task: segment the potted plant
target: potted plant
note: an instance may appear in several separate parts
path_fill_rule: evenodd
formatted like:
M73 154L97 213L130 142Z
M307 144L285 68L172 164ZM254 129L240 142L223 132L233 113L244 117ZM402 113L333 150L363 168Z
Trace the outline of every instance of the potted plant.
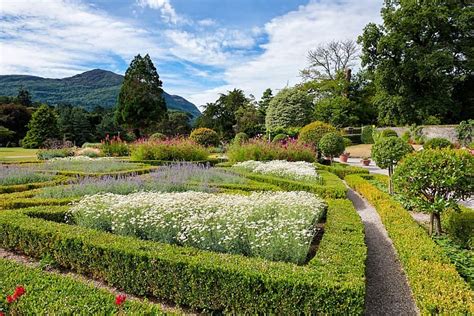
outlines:
M363 157L361 161L361 163L365 166L369 166L371 161L369 157Z
M343 152L340 156L339 158L340 162L344 162L345 163L347 162L349 157L350 157L350 153L348 152Z

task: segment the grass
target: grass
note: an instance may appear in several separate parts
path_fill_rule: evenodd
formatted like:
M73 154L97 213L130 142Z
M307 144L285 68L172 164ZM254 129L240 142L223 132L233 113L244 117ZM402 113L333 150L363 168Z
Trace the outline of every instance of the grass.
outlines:
M0 149L0 162L20 161L29 160L37 160L37 156L36 155L37 149L26 149L19 147L10 147L6 148L2 147Z

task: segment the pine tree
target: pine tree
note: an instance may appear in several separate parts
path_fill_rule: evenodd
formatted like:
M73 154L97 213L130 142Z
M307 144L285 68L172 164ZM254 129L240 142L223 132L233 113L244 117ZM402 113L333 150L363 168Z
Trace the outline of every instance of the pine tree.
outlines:
M58 121L58 117L54 109L47 106L48 105L43 104L34 112L30 121L28 125L28 131L25 137L22 141L22 146L25 148L38 148L42 146L43 142L47 139L53 139L58 138L60 134Z
M150 57L147 53L144 58L138 55L134 58L126 72L123 84L120 91L115 117L118 123L124 125L128 128L132 129L138 138L142 131L160 120L165 114L167 110L166 104L163 96L162 83Z

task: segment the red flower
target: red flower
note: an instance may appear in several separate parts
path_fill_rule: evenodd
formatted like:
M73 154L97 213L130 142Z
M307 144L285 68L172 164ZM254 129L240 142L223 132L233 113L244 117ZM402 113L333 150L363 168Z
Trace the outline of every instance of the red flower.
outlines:
M2 312L0 312L0 316L4 316L6 315Z
M24 287L22 286L17 286L13 295L14 298L16 299L22 296L26 291Z
M7 299L7 303L10 304L14 302L15 301L15 297L10 295L8 295L6 299Z
M117 295L115 299L115 303L117 306L121 306L126 300L126 295L120 294L118 295Z

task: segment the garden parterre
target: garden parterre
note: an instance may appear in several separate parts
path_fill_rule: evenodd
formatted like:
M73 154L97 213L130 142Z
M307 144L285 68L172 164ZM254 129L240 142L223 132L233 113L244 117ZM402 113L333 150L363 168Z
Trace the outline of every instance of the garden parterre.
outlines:
M239 162L233 165L233 168L241 168L248 171L265 175L271 175L295 180L319 182L321 179L317 173L313 164L303 161L290 162L283 160L275 160L263 162L259 161L250 160L243 162Z

